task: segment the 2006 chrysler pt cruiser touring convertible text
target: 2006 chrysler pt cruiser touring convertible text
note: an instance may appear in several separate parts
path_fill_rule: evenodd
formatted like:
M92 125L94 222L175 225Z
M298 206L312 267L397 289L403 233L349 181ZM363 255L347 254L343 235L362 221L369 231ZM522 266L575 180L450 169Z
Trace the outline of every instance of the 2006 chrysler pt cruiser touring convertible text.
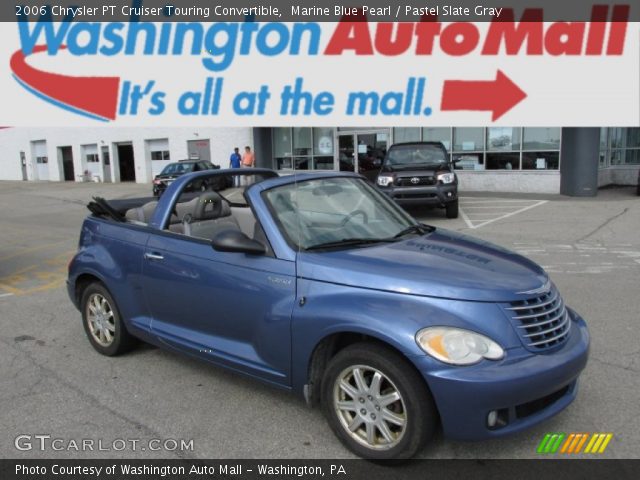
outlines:
M355 453L366 458L386 459L411 458L431 437L440 423L446 436L458 439L485 439L519 431L557 414L576 397L578 378L588 359L589 335L584 320L566 304L542 268L522 256L478 239L419 223L358 174L336 172L282 176L266 169L202 171L179 177L158 201L96 199L88 205L92 213L83 223L78 250L69 267L68 294L80 310L89 342L103 355L118 355L133 346L135 338L204 359L303 395L310 404L320 404L336 436ZM185 187L193 181L221 175L241 175L237 182L205 182L209 185L236 185L216 191L193 192Z

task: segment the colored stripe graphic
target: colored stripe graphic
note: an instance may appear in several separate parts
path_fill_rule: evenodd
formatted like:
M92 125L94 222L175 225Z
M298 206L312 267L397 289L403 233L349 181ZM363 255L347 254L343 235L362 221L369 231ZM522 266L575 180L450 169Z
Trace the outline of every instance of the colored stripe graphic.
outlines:
M565 435L564 433L557 433L555 434L547 434L539 445L536 453L550 454L556 453Z
M614 434L608 433L598 433L593 435L586 448L584 453L599 454L604 452L612 438Z
M82 115L101 120L115 120L120 81L120 77L77 77L58 74L42 71L28 65L23 50L18 50L11 56L10 65L16 79L24 87L33 94L58 106ZM46 45L40 45L33 48L33 53L39 53L47 50Z
M556 453L565 454L577 454L582 453L589 454L603 454L613 437L613 433L596 433L592 434L586 433L572 433L568 434L562 433L547 433L538 446L536 452L539 454L552 454Z

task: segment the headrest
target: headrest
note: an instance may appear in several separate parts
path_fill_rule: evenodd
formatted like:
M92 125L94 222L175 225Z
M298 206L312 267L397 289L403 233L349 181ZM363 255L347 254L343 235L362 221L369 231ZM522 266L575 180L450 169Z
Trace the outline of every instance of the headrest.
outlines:
M158 202L159 201L151 201L142 206L143 215L145 220L144 221L145 223L149 223L154 212L155 212Z
M209 191L200 195L198 203L194 211L193 220L196 221L215 219L230 215L231 213L229 206L221 197L217 192Z
M130 209L126 211L125 216L128 220L132 220L142 222L148 224L157 206L158 202L156 201L151 201L140 207Z
M192 198L190 201L176 204L175 209L176 214L179 222L183 222L186 216L193 217L197 204L198 206L199 197Z

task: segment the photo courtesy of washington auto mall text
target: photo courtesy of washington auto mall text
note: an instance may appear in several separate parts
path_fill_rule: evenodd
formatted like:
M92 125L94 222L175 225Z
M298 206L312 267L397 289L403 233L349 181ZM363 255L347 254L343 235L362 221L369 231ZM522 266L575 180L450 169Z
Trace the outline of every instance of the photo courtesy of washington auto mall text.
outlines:
M181 0L17 0L0 2L0 480L173 480L303 478L430 480L477 479L635 480L640 463L638 311L640 300L640 3L627 0L351 0L329 1Z

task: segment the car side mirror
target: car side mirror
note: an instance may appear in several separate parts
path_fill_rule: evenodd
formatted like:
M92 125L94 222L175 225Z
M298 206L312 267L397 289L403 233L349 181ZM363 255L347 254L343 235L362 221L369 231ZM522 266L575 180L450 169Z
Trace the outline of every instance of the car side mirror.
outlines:
M213 247L216 251L225 252L244 253L254 255L262 255L266 253L266 249L265 245L258 241L250 238L242 232L234 229L230 229L219 233L214 236L211 242Z

